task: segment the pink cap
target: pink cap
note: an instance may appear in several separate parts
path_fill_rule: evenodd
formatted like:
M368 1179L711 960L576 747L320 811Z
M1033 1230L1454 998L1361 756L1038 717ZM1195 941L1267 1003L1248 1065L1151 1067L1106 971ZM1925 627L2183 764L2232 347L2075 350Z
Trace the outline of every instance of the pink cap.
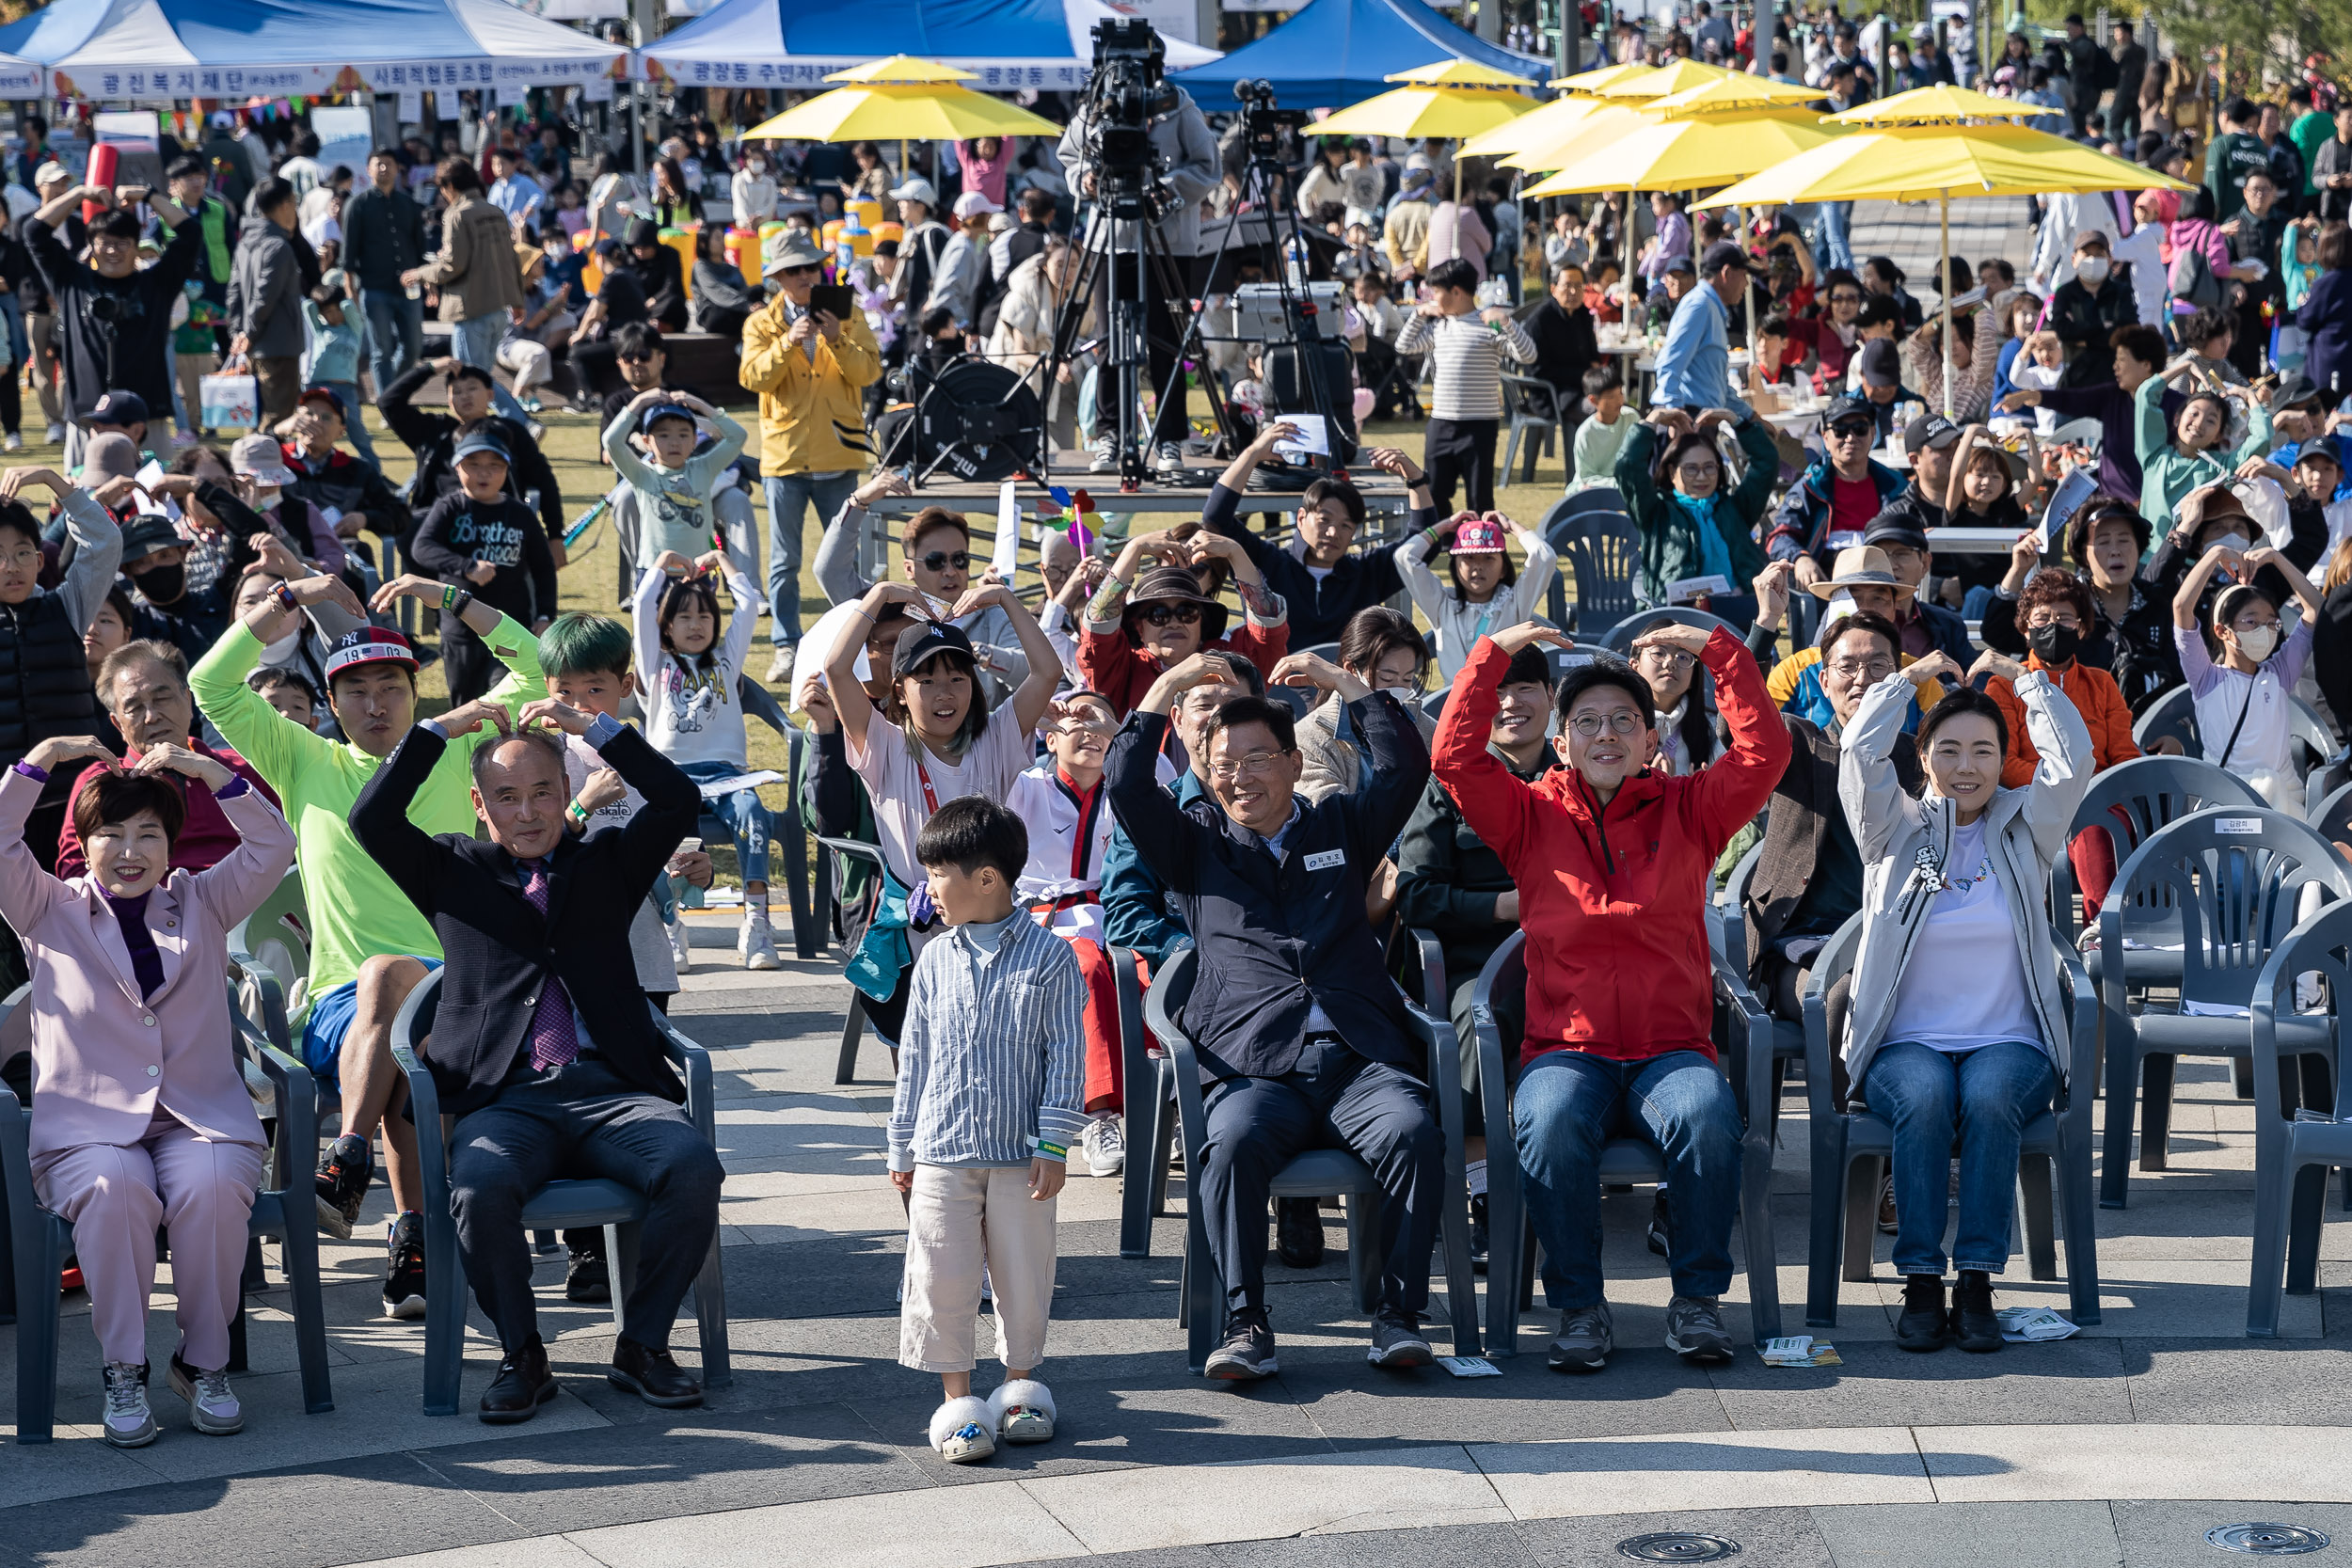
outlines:
M1488 518L1472 518L1460 524L1454 534L1449 548L1452 554L1501 554L1505 552L1504 529L1501 523Z

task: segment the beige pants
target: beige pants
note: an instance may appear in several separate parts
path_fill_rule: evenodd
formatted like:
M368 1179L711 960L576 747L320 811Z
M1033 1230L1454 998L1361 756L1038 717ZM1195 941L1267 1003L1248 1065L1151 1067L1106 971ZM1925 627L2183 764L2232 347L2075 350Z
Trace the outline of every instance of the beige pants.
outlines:
M918 1370L941 1373L969 1371L976 1366L976 1336L984 1261L993 1290L1000 1357L1008 1369L1031 1370L1041 1361L1056 1275L1057 1199L1039 1202L1029 1196L1028 1167L953 1167L917 1164L912 1198L901 1333L900 1364Z

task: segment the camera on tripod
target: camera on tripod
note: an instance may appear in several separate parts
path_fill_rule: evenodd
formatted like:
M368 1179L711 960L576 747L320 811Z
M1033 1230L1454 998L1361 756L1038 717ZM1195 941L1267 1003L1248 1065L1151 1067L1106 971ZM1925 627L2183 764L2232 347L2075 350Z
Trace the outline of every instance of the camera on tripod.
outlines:
M1179 90L1165 78L1165 43L1148 22L1140 18L1107 18L1093 26L1094 54L1088 97L1086 160L1094 176L1096 196L1119 217L1158 220L1174 205L1174 195L1163 178L1167 161L1151 141L1151 121L1176 109Z
M1234 96L1243 105L1244 146L1249 159L1279 163L1283 157L1283 133L1299 133L1310 121L1306 110L1276 108L1275 92L1269 81L1262 79L1246 79L1235 84Z

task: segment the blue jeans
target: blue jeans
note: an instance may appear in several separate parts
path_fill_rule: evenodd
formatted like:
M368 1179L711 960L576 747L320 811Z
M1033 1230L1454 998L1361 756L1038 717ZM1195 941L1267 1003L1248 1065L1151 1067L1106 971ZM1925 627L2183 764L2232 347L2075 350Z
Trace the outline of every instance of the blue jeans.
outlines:
M1623 1063L1571 1049L1541 1054L1521 1073L1513 1102L1515 1136L1530 1219L1544 1251L1543 1280L1549 1307L1567 1311L1595 1306L1604 1299L1598 1160L1611 1137L1638 1136L1659 1148L1666 1165L1670 1271L1677 1294L1719 1297L1731 1284L1729 1237L1739 1199L1740 1123L1736 1098L1722 1072L1704 1054L1685 1051Z
M379 395L401 373L422 357L422 299L410 299L404 289L362 289L360 299L370 339L372 374Z
M1942 1275L1947 1261L1941 1244L1947 1215L1948 1168L1957 1128L1960 1149L1959 1215L1953 1259L1958 1269L2001 1274L2007 1265L2022 1127L2051 1105L2058 1081L2048 1054L2039 1043L2005 1041L1958 1054L1906 1040L1882 1044L1867 1069L1862 1098L1894 1128L1893 1181L1899 1224L1892 1256L1899 1274Z
M342 397L351 413L346 424L348 437L358 455L371 464L381 465L364 423L364 406L358 387L355 382L321 383Z
M805 514L813 502L821 531L857 487L858 477L854 470L830 474L804 472L763 479L769 513L771 540L768 588L772 618L771 638L779 652L796 646L800 636L800 582Z
M718 799L705 799L702 808L723 822L733 835L744 883L766 883L769 879L769 851L774 831L771 813L761 800L755 789L745 788ZM702 761L682 763L680 769L698 784L724 778L745 771L743 765L723 761Z
M494 373L496 370L496 351L509 323L508 313L501 309L457 323L452 326L452 356L460 362Z
M1820 204L1820 229L1817 258L1819 263L1823 269L1837 268L1851 270L1854 266L1851 237L1851 202L1824 202Z

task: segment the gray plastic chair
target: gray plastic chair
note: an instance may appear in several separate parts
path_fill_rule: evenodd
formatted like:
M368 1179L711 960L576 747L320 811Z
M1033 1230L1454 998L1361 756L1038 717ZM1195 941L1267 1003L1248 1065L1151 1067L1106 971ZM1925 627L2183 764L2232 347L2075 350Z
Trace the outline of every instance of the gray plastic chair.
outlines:
M1505 1062L1492 1005L1495 992L1525 988L1524 934L1515 931L1493 954L1477 980L1473 1006L1487 1150L1489 1249L1486 1335L1492 1355L1517 1355L1519 1317L1532 1307L1535 1243L1528 1214L1510 1108L1511 1092L1519 1075ZM1719 962L1715 965L1718 1055L1740 1099L1743 1119L1740 1209L1754 1333L1757 1343L1780 1334L1781 1317L1772 1206L1772 1055L1750 1047L1766 1020L1744 986ZM1613 1138L1602 1148L1598 1179L1603 1185L1659 1182L1666 1172L1657 1148L1643 1138Z
M2344 1169L2352 1186L2352 1108L2347 1102L2339 1070L2328 1108L2333 1119L2305 1121L2295 1115L2283 1057L2292 1054L2308 1066L2315 1053L2332 1069L2340 1069L2337 1011L2352 991L2352 903L2338 902L2316 912L2281 941L2256 981L2250 1010L2256 1141L2256 1192L2247 1323L2248 1337L2275 1338L2279 1330L2282 1272L2285 1291L2301 1294L2314 1291L2328 1175L2331 1168ZM2293 1012L2295 981L2312 972L2323 978L2329 1005L2314 1015Z
M1874 1112L1835 1105L1827 1011L1828 990L1851 972L1858 955L1864 915L1854 915L1820 954L1804 997L1812 1156L1806 1323L1810 1327L1836 1325L1841 1276L1856 1283L1872 1279L1872 1241L1882 1161L1893 1154L1893 1126ZM2075 954L2053 941L2051 953L2067 985L2071 1021L2067 1072L2052 1109L2023 1128L2018 1176L2023 1200L2023 1228L2031 1278L2056 1278L2056 1218L2063 1216L2071 1312L2078 1325L2101 1322L2095 1247L2090 1109L2095 1087L2098 1010L2095 993Z
M1633 641L1655 626L1666 623L1676 623L1711 631L1720 628L1729 632L1736 640L1741 637L1740 630L1719 617L1706 611L1677 606L1639 610L1620 620L1604 634L1602 641L1604 646L1623 657L1630 657Z
M850 864L856 862L869 865L875 878L885 874L885 864L879 847L857 840L818 835L818 868L826 900L836 916L843 906L843 893ZM835 1085L848 1085L853 1082L866 1016L864 994L852 985L836 1065Z
M1640 562L1639 539L1622 498L1613 488L1581 491L1565 498L1548 512L1538 531L1574 575L1578 594L1571 616L1563 583L1555 580L1549 594L1550 618L1563 628L1597 627L1612 625L1638 608L1634 591Z
M2118 868L2149 836L2170 823L2205 807L2226 805L2264 811L2266 804L2243 779L2193 756L2142 755L2097 773L2068 828L2068 843L2089 828L2104 828L2113 839ZM2077 944L2082 925L2076 918L2074 872L2069 857L2060 855L2053 868L2053 925L2074 944ZM2126 951L2126 981L2137 988L2152 981L2169 983L2178 974L2177 955L2153 950ZM2101 958L2095 951L2086 960L2094 982L2100 977ZM2126 924L2126 937L2147 940L2136 924Z
M2322 836L2332 842L2352 843L2352 782L2348 782L2331 790L2306 812L2306 819Z
M451 1211L447 1135L432 1074L416 1051L432 1031L443 973L437 969L412 990L393 1021L390 1051L405 1077L419 1138L427 1288L423 1411L426 1416L455 1415L462 1378L463 1342L469 1294L458 1250L455 1222ZM612 1312L617 1331L632 1284L647 1202L643 1194L607 1178L552 1180L529 1196L520 1223L524 1231L602 1227L612 1270ZM700 1332L703 1386L707 1391L728 1387L732 1381L719 1240L716 1236L691 1294ZM647 1004L669 1056L686 1084L686 1112L703 1135L716 1145L708 1055Z
M1526 441L1526 459L1519 483L1534 484L1538 456L1550 457L1564 426L1559 392L1549 383L1534 377L1507 372L1501 375L1508 434L1505 453L1498 473L1508 483L1519 451L1522 439Z
M1163 964L1145 997L1146 1023L1169 1053L1188 1180L1186 1237L1178 1317L1188 1332L1188 1361L1193 1373L1200 1374L1223 1327L1225 1287L1207 1244L1206 1217L1192 1173L1198 1172L1206 1137L1205 1114L1195 1045L1177 1017L1196 977L1198 954L1186 946ZM1443 1202L1439 1231L1445 1269L1453 1354L1469 1357L1481 1353L1470 1250L1457 1046L1451 1024L1406 1001L1410 1030L1427 1050L1426 1073L1445 1138ZM1344 1148L1314 1148L1301 1153L1277 1175L1271 1188L1274 1197L1343 1197L1355 1300L1367 1312L1376 1304L1381 1260L1375 1248L1383 1194L1373 1170Z
M2100 1034L2106 1055L2106 1109L2100 1199L2103 1208L2126 1206L2133 1099L2141 1098L2140 1169L2165 1170L2175 1060L2182 1054L2238 1058L2251 1056L2250 1026L2245 1017L2191 1013L2188 1006L2248 1008L2253 1000L2255 979L2296 923L2302 889L2316 884L2328 900L2352 897L2352 874L2326 840L2307 824L2267 810L2225 805L2194 812L2153 833L2123 863L2101 916ZM2180 942L2177 1010L2160 1011L2145 1002L2137 1016L2127 1006L2125 932L2145 932L2140 941Z
M306 1413L316 1415L334 1409L319 1269L313 1171L316 1159L316 1101L313 1079L305 1066L278 1048L237 1006L234 981L230 985L233 1048L266 1075L272 1086L273 1139L248 1224L250 1238L279 1240ZM29 1113L6 1087L0 1087L0 1247L12 1261L9 1308L16 1322L17 1443L48 1443L54 1433L58 1361L61 1271L72 1246L72 1225L39 1204L32 1182L29 1157ZM246 1314L242 1303L230 1327L230 1371L246 1370ZM241 969L244 984L276 992L276 975L246 959ZM26 1002L30 985L21 987L0 1006L0 1016Z
M1152 1221L1168 1215L1167 1196L1177 1128L1171 1058L1164 1051L1152 1053L1152 1039L1145 1023L1139 955L1132 948L1114 946L1105 950L1116 986L1120 1038L1127 1160L1122 1171L1120 1256L1139 1259L1151 1256Z
M2202 746L2195 721L2193 693L2184 685L2163 692L2133 722L2133 739L2143 754L2150 754L2154 741L2167 736L2180 742L2185 756L2201 758Z
M1747 949L1744 909L1749 888L1761 857L1762 845L1760 841L1739 861L1713 908L1720 934L1717 941L1726 968L1739 978L1743 990L1753 990L1749 980L1755 967ZM1803 1022L1774 1016L1759 997L1758 1009L1763 1015L1772 1038L1772 1054L1775 1058L1774 1102L1777 1106L1778 1086L1787 1064L1803 1061L1806 1053Z

